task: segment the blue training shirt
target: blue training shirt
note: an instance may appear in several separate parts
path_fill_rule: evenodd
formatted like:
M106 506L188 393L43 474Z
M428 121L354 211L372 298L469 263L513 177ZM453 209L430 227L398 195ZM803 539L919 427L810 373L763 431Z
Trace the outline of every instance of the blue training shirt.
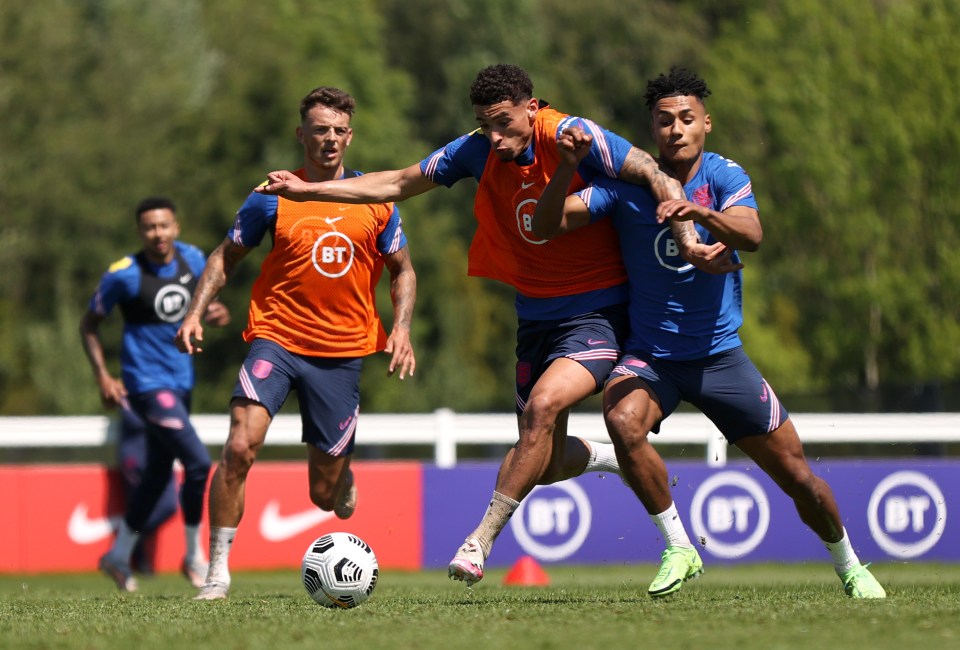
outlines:
M740 346L738 331L742 323L742 275L740 271L721 275L703 273L681 259L669 225L656 223L656 199L644 188L623 182L601 179L577 193L588 207L592 220L611 217L619 235L621 249L630 282L630 315L631 331L626 346L628 352L642 351L657 357L678 360L698 359ZM720 212L735 205L757 208L749 177L739 165L714 153L704 152L699 171L683 188L690 201ZM711 243L717 240L699 224L695 226L703 242ZM736 251L733 260L740 261Z
M472 177L479 182L492 147L489 139L478 129L458 138L433 152L420 163L421 172L432 182L448 187L465 178ZM548 298L533 298L517 292L515 304L519 318L533 320L561 319L626 302L628 295L626 287L622 285L574 295ZM632 146L629 141L585 118L569 116L559 122L555 137L571 126L578 126L595 137L590 152L580 164L577 171L586 184L598 178L616 178ZM535 156L535 142L531 142L527 149L510 164L525 166L533 164ZM540 106L548 106L544 101Z
M122 381L131 395L162 389L189 391L194 387L194 373L192 357L179 351L174 344L174 339L187 309L184 304L183 312L175 322L146 323L124 323L120 361ZM89 303L90 310L103 317L109 316L114 307L121 303L136 299L140 293L142 272L133 255L129 255L111 265L103 276ZM205 267L205 256L196 246L177 241L173 244L195 278L201 275ZM166 265L150 265L160 278L174 278L178 272L179 262L175 259Z

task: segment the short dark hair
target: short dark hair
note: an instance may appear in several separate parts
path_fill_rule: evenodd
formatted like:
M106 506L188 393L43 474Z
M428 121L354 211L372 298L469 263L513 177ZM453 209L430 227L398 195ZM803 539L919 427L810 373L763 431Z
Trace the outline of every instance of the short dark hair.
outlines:
M146 198L140 201L136 208L135 214L135 218L138 224L141 215L148 211L159 209L168 209L176 216L177 210L176 206L172 199L160 196Z
M305 119L309 111L316 105L322 105L339 112L345 113L351 117L353 116L356 105L355 99L348 93L338 88L321 86L311 91L300 101L300 115L301 119Z
M516 105L533 98L533 84L527 72L518 66L507 64L498 64L489 66L480 71L470 88L470 96L471 104L475 106L488 106L505 101L510 101Z
M644 97L647 108L651 110L659 100L667 97L684 96L694 96L702 101L711 94L704 80L699 77L696 73L688 69L672 66L668 75L661 74L654 79L648 81Z

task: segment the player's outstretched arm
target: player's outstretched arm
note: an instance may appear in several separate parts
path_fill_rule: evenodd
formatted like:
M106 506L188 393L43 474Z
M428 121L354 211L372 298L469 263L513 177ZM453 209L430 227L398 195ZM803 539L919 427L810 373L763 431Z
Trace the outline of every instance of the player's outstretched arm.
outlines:
M235 244L230 238L225 238L223 242L213 251L207 259L205 268L199 280L186 315L175 337L175 344L180 351L189 354L201 353L203 349L197 344L203 341L203 326L202 322L210 307L238 264L252 249Z
M391 355L387 375L391 376L399 370L398 376L401 381L408 375L413 376L416 366L415 356L410 337L410 331L416 296L416 276L409 253L409 247L405 246L397 252L385 256L385 263L390 274L390 289L394 312L393 326L385 347L384 352Z
M290 200L301 201L318 201L352 203L377 203L402 201L440 186L423 176L418 163L406 168L397 170L373 172L345 179L312 183L302 180L291 172L282 170L268 173L266 183L254 189L255 192L282 196Z
M747 206L733 206L719 212L686 200L672 200L659 203L657 210L658 216L661 220L668 219L675 221L695 221L705 227L719 241L731 248L752 252L757 250L762 240L762 229L757 210Z

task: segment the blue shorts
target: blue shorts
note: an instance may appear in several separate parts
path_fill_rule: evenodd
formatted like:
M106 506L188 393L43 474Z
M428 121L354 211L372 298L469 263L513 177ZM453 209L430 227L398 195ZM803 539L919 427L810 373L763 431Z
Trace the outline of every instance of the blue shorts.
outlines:
M360 398L359 381L363 358L317 358L290 353L276 343L262 339L255 339L241 368L233 396L250 399L264 405L272 418L278 413L291 391L296 391L299 403L302 425L302 440L333 456L345 456L353 452Z
M625 354L610 375L610 379L626 376L637 377L646 383L656 395L665 418L676 409L681 400L691 403L703 412L717 427L731 444L745 437L769 433L780 427L789 416L772 389L740 346L702 359L681 361L661 359L641 354Z
M570 318L555 320L520 320L518 326L516 356L516 411L519 416L523 411L533 387L553 360L563 357L576 361L591 373L596 383L595 392L600 392L604 382L614 367L629 328L629 318L626 304L620 304Z

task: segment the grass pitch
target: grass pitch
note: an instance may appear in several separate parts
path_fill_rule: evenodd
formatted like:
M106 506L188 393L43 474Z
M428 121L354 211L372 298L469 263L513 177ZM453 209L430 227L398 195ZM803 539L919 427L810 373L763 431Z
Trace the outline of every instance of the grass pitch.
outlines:
M707 573L673 596L652 601L645 590L656 569L652 566L548 566L549 587L502 586L504 570L491 570L472 590L436 571L409 573L385 570L370 601L355 610L328 610L313 603L300 584L298 571L235 574L229 601L192 602L193 591L180 576L166 575L143 581L137 594L121 594L100 574L41 576L0 576L0 648L90 648L146 650L156 648L279 649L294 648L434 648L479 650L489 648L659 648L707 650L801 648L939 649L960 648L960 565L882 564L872 568L889 593L885 601L854 601L846 597L829 564L797 565L707 566Z

